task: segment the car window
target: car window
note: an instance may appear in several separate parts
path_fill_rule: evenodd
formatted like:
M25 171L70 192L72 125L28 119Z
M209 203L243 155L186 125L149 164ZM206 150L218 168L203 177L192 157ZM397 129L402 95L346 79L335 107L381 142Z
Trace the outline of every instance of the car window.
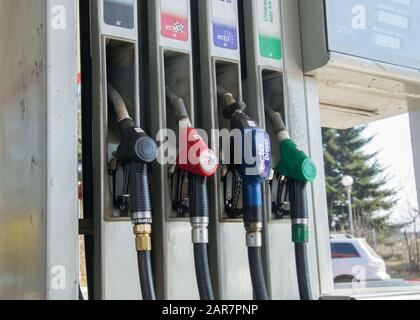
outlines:
M377 258L381 258L373 249L367 242L363 240L362 242L363 244L370 253L373 256Z
M360 256L359 252L357 250L353 244L349 243L332 243L331 246L332 257L333 259L354 258L359 258Z

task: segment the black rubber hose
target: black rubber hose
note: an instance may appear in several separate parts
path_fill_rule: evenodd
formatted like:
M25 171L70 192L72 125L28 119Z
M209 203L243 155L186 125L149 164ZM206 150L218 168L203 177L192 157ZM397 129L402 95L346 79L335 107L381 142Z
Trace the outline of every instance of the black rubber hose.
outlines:
M190 217L202 217L209 218L209 205L208 200L207 181L206 177L201 176L192 174L189 174L189 187L190 209Z
M292 220L299 219L309 219L308 206L308 202L306 186L304 182L293 180L295 179L289 179L289 194L291 206L291 216Z
M139 213L139 212L151 214L152 208L149 185L147 165L140 163L131 163L130 166L130 175L129 179L130 183L130 201L131 211L134 213Z
M197 283L200 295L200 299L205 301L214 300L214 295L210 272L208 253L208 243L194 243L194 255ZM206 177L192 174L189 174L189 180L190 214L191 218L209 218L208 192L207 187L207 181Z
M262 251L261 247L249 247L248 250L250 271L251 277L254 293L256 300L260 301L269 300L268 292L265 279L263 270L262 257Z
M137 163L130 164L130 184L131 194L130 201L131 209L134 214L139 212L146 213L151 213L152 208L148 180L147 166L145 164ZM138 265L140 284L142 292L143 300L156 300L156 296L154 286L151 258L151 251L138 251ZM137 223L151 223L151 218L150 221L134 221Z
M208 245L204 243L195 243L194 246L194 251L195 267L198 287L201 300L206 301L214 300L214 295L213 288L211 280L209 265L208 256Z
M300 224L299 220L307 220L309 216L308 211L308 201L307 197L306 184L302 182L290 179L289 184L289 193L291 205L291 216L292 220L298 220L298 222L293 226L296 227L293 241L295 242L295 255L297 272L299 291L301 300L312 300L312 293L309 272L307 247L308 238L307 240L308 234L307 225Z
M298 281L299 291L301 300L306 301L312 300L312 293L310 281L308 262L307 243L295 243L295 252L296 262Z
M151 251L139 251L138 254L138 258L139 274L142 294L143 300L148 301L156 300L156 296L155 291L152 270L151 255Z

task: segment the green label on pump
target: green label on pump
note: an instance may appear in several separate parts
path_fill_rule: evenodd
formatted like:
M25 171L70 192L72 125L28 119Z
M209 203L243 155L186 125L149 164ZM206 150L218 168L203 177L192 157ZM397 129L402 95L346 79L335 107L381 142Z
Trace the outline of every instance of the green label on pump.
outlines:
M263 57L277 60L281 60L283 57L282 49L281 30L280 5L280 0L260 0L255 2L257 3L258 21L259 43L260 55Z
M274 37L267 36L263 35L259 35L260 48L260 52L261 56L268 58L276 59L278 60L282 59L283 55L282 54L282 46L281 39Z

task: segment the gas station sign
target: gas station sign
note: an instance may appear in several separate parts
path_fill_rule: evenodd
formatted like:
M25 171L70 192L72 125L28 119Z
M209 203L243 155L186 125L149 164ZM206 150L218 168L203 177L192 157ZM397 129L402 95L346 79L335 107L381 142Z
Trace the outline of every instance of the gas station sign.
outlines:
M408 68L420 70L420 0L345 0L325 0L327 27L327 38L329 51L341 53Z

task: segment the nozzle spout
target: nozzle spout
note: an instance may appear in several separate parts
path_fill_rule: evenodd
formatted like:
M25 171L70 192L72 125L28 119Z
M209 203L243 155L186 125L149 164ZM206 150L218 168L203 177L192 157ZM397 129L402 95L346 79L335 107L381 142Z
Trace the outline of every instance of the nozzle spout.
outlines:
M287 131L287 128L281 115L280 112L274 111L270 106L266 106L266 112L271 120L274 127L274 129L277 134Z
M191 123L189 116L185 103L183 99L177 96L175 92L171 87L167 86L166 89L166 95L170 102L171 106L176 118L177 122L180 122L184 120L188 120L190 124L190 121Z
M127 119L132 119L129 114L126 104L124 100L117 90L115 89L111 83L108 83L108 95L114 106L114 110L117 116L117 121L120 122Z
M219 85L218 84L217 90L218 96L221 100L225 106L230 106L236 104L237 101L236 100L231 93L226 90L226 89Z

